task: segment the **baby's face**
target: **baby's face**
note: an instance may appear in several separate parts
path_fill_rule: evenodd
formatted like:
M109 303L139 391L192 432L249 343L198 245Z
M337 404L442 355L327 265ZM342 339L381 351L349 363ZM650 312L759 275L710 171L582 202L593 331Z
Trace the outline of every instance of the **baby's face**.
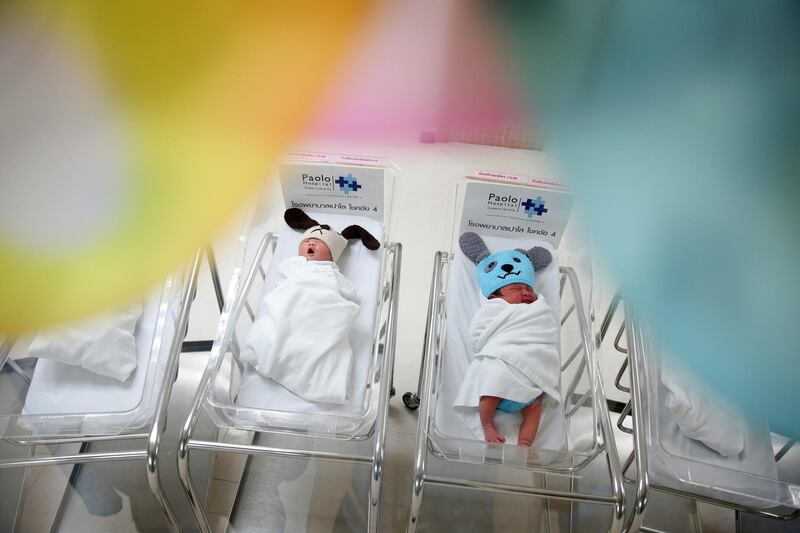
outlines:
M322 240L314 238L308 238L300 242L298 254L310 261L332 261L332 256L329 248Z
M518 283L503 286L498 292L498 296L491 296L501 298L510 304L529 304L534 302L537 298L535 291L526 284Z

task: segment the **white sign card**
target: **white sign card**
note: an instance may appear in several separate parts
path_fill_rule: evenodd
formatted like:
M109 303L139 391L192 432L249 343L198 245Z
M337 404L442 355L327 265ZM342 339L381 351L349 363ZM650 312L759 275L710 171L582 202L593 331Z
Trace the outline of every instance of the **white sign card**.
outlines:
M285 163L280 165L279 173L285 206L299 208L305 211L365 216L384 222L384 168L329 164L305 163Z
M316 162L330 164L356 165L378 167L387 167L391 165L388 158L353 154L335 154L319 152L301 151L294 151L287 153L284 157L285 160L299 161L304 162Z
M533 176L525 176L506 173L498 171L477 170L473 172L473 176L479 179L495 181L502 181L510 183L516 183L535 187L550 188L568 191L569 187L560 183Z
M493 235L505 237L533 238L547 242L557 249L569 218L575 196L571 192L549 188L507 185L499 183L483 182L476 182L466 184L459 234L469 231L484 235Z

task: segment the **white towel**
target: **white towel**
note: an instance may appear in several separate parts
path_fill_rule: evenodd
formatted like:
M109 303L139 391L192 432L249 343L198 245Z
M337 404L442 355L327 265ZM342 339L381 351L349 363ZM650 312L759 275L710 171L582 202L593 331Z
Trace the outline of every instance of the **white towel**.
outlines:
M265 296L260 309L263 313L256 321L246 335L241 356L242 361L253 366L258 373L275 381L306 400L327 403L342 404L347 402L347 391L353 356L348 336L359 311L356 294L350 282L340 272L335 262L309 261L302 257L291 257L278 264L279 281L275 289Z
M712 388L701 380L687 367L671 356L661 357L661 380L667 391L665 402L667 408L674 417L680 429L687 437L701 442L724 457L739 455L745 448L746 419L744 413L729 401L715 393Z
M510 304L499 298L486 301L474 316L470 328L470 338L475 350L475 356L471 362L454 404L454 410L464 422L481 439L483 434L477 409L481 395L495 396L522 403L529 403L543 393L550 399L545 404L551 409L555 409L561 401L560 386L560 358L558 350L559 329L552 311L544 299L540 297L533 304Z
M96 374L112 378L125 383L137 366L137 352L134 334L138 322L144 309L140 303L135 303L105 314L79 322L60 326L38 333L29 347L29 354L35 357L53 360L68 365L81 367Z

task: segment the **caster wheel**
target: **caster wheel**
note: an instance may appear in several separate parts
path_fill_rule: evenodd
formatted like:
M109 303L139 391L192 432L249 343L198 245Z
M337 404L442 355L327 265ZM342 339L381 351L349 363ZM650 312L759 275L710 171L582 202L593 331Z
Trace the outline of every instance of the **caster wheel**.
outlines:
M403 401L406 407L411 410L415 410L419 407L420 403L419 397L414 393L408 392L403 395Z
M395 386L390 389L390 398L394 397L396 394Z

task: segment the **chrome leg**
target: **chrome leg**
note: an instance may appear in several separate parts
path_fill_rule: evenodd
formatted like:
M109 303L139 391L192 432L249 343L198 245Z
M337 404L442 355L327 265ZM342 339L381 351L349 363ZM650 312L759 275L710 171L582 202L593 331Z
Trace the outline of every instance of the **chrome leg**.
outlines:
M544 499L545 507L545 516L547 531L546 529L547 533L551 533L552 530L551 525L551 512L550 499ZM543 473L541 475L541 483L543 488L547 491L547 475Z
M438 348L436 336L438 328L436 322L440 308L441 278L446 256L444 252L438 251L435 256L423 353L423 364L420 375L421 385L419 391L420 408L418 416L417 436L415 450L414 475L412 485L409 518L406 531L410 533L415 533L422 503L427 457L427 434L429 422L431 400L430 395L433 371L432 352Z
M634 311L627 308L625 320L627 334L628 354L628 361L630 370L631 406L633 429L633 440L634 448L633 453L636 463L637 476L636 485L636 495L632 511L627 519L626 530L635 531L642 526L645 510L648 502L649 480L643 409L643 388L645 384L641 383L641 375L639 369L639 355L643 347L643 342Z
M395 242L392 246L391 293L387 319L388 327L386 334L386 347L381 375L380 400L381 410L376 421L375 439L372 462L372 471L369 488L369 503L367 520L369 533L377 532L380 499L385 455L385 439L388 422L389 401L393 379L397 322L397 310L399 302L399 280L402 257L402 245Z
M407 408L411 410L416 410L420 405L420 400L424 377L423 370L427 361L427 352L423 346L417 389L413 392L406 392L403 396L403 401ZM430 332L432 312L436 293L433 283L429 294L428 317L424 338L428 338ZM440 261L439 254L444 254L444 252L437 252L437 257L434 269L439 268Z
M165 516L172 531L181 531L180 525L164 492L160 477L158 459L162 434L166 429L167 410L178 367L183 339L179 333L186 331L188 324L193 294L195 293L201 262L201 254L199 250L196 255L188 278L184 286L181 298L181 312L170 349L170 356L157 406L155 418L147 442L146 470L148 483L151 491L158 502Z
M689 517L692 527L693 533L703 533L702 523L699 510L698 505L696 500L692 500L690 506L691 504L690 517Z
M613 297L608 309L604 317L595 340L596 347L599 347L604 339L607 333L617 309L622 299L622 294L618 291Z
M600 428L606 453L606 459L609 472L613 503L613 507L609 532L616 532L625 531L625 490L622 477L622 472L613 432L613 428L605 398L602 380L595 361L590 359L592 339L586 318L583 312L584 307L577 276L572 268L564 267L560 269L567 276L573 295L575 306L579 311L576 315L578 319L585 356L584 360L594 387L598 392L594 410L598 413ZM610 320L607 314L609 324Z
M9 357L12 348L16 341L16 338L12 337L4 337L0 345L0 369L4 366Z
M202 533L212 533L210 525L206 517L202 504L199 499L195 485L191 477L189 466L189 460L188 435L183 434L186 430L185 426L179 443L178 456L178 466L179 476L186 495L191 507L199 528Z
M371 476L369 488L369 504L367 516L368 530L371 533L377 532L379 511L380 495L382 484L384 453L382 445L380 453L373 459Z
M406 530L406 533L415 533L422 502L424 483L424 464L420 470L415 464L415 473L412 488L411 502L409 515L409 519Z
M210 245L206 247L205 252L209 267L212 281L218 305L219 311L222 312L224 308L224 297L217 264L213 249Z
M73 466L71 470L54 518L53 519L50 531L53 532L57 532L65 514L65 509L70 491L75 489L79 474L82 467L82 463L78 463ZM82 442L77 453L81 454L86 453L89 448L89 442Z
M22 368L16 361L12 359L8 359L6 363L10 369L16 373L24 382L30 385L32 381L32 379Z
M798 439L789 439L779 451L775 456L775 463L779 462L785 455L796 443Z
M234 297L229 310L230 320L227 327L222 331L218 332L218 336L213 345L209 361L202 377L190 409L182 429L178 445L177 462L180 481L197 523L202 533L211 533L211 529L191 475L189 460L190 456L188 443L196 425L202 410L202 402L213 381L217 366L225 355L221 351L221 347L227 344L233 337L236 321L240 315L244 306L244 298L249 287L252 283L260 264L260 260L270 243L274 243L274 235L270 233L265 235L260 244L253 262L245 278L242 286L238 286L238 281L232 281L229 291L229 297Z
M572 533L574 530L574 511L575 513L574 505L575 501L569 501L569 514L570 512L569 521L569 532ZM569 482L569 492L575 492L575 478L571 476Z
M26 494L26 488L30 474L30 470L26 467L25 467L22 474L21 483L19 487L19 491L16 497L16 504L13 519L12 533L18 533L20 530L20 521ZM26 452L28 458L31 458L35 452L35 446L29 446Z

